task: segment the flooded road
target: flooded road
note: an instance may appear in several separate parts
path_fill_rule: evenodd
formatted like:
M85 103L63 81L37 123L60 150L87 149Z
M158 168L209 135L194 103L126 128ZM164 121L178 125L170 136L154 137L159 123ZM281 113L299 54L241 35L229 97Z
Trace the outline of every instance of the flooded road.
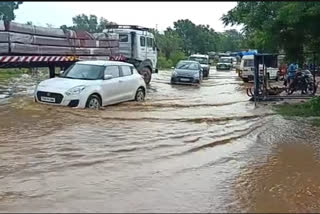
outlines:
M37 78L18 78L9 84L2 82L2 86L8 95L0 100L0 212L7 212L233 212L315 212L320 211L320 168L318 148L318 130L302 123L286 120L276 115L266 106L255 107L253 103L249 102L245 91L246 86L237 76L235 72L217 72L212 68L209 79L203 81L202 86L173 86L169 84L171 71L162 71L154 75L148 91L147 100L143 103L129 102L106 107L100 111L82 110L38 104L33 102L32 93Z

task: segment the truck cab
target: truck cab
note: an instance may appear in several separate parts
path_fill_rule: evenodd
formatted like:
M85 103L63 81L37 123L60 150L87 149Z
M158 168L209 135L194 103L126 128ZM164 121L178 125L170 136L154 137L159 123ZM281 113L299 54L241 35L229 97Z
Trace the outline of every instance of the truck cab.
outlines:
M194 54L188 57L189 60L196 61L200 63L201 67L203 70L203 77L208 77L209 75L210 67L209 56L207 55L198 54Z
M119 35L119 54L123 56L127 59L125 61L134 65L140 74L144 76L145 82L148 84L151 80L151 73L157 73L157 47L156 47L154 35L150 32L148 28L138 27L140 26L124 25L110 25L102 32L107 33L115 33Z

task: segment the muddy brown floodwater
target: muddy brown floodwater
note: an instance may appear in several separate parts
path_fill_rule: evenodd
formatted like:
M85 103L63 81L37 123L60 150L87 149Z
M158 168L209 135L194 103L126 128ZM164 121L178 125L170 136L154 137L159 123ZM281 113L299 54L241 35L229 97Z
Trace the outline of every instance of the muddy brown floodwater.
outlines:
M256 106L250 102L245 92L246 86L237 76L235 72L217 72L212 68L210 76L201 86L173 86L169 84L171 71L161 71L153 76L145 103L128 102L107 107L99 111L82 110L38 104L33 102L32 93L36 79L28 77L17 78L8 82L0 80L0 87L6 94L0 101L0 212L241 212L320 212L320 194L319 131L315 128L300 122L288 120L274 114L268 106Z

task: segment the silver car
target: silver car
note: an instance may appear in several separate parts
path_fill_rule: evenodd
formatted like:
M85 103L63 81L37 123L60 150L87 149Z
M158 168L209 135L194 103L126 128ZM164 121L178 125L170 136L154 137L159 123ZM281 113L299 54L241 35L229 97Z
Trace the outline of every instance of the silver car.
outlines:
M203 76L203 71L199 62L187 60L182 60L177 63L177 64L172 74L171 79L171 84L178 84L176 83L183 84L199 84L202 82Z

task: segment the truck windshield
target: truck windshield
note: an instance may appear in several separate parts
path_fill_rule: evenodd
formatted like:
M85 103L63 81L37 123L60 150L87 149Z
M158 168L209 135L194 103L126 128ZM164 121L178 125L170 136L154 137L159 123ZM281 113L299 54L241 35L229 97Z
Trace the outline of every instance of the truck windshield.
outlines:
M201 64L208 64L208 59L207 58L197 57L190 57L189 60L196 61L200 63Z
M105 68L105 66L92 65L84 64L74 64L65 71L60 77L67 78L75 79L92 80L103 79L103 75Z
M246 59L248 60L244 60L244 67L254 67L254 60L252 59Z
M232 59L224 58L220 58L219 61L221 63L232 63Z
M119 42L128 42L129 38L128 40L128 35L126 34L119 34Z

